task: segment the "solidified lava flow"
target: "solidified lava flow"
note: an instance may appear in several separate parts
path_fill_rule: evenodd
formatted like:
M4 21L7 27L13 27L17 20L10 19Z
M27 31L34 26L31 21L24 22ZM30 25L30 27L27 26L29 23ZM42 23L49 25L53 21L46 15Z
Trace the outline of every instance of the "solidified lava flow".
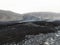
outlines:
M16 42L16 43L21 41L24 40L26 35L35 35L41 33L45 34L50 33L52 33L53 31L53 33L57 31L54 27L56 27L52 24L48 23L47 24L46 26L42 21L43 24L40 23L39 25L38 22L29 22L31 23L27 22L29 23L23 23L19 24L21 23L10 24L4 25L0 25L0 41L1 43L5 43L9 42L7 43L15 42ZM49 24L50 24L50 25L49 26Z

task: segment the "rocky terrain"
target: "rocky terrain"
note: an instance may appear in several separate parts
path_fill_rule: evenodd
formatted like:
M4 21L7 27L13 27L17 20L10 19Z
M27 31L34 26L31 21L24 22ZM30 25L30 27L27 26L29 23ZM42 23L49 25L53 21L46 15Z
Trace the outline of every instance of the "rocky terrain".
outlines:
M0 45L59 45L60 43L59 44L60 40L60 13L56 13L46 12L38 12L23 14L18 14L10 11L6 11L0 10Z

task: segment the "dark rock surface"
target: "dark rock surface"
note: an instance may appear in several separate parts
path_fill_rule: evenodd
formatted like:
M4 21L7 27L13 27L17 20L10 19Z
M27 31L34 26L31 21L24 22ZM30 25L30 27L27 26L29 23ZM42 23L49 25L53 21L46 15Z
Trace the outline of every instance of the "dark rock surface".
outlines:
M51 24L50 23L48 24L47 22L47 25L44 25L44 23L42 22L43 24L40 23L39 25L37 22L30 22L30 23L15 23L15 24L9 24L9 25L0 25L0 41L1 43L7 43L8 42L8 43L11 43L11 42L16 42L16 43L19 42L25 39L25 38L26 35L36 35L40 33L47 34L47 33L52 33L52 32L54 33L57 32L57 29L55 29L55 26L53 24ZM50 24L50 25L49 24Z

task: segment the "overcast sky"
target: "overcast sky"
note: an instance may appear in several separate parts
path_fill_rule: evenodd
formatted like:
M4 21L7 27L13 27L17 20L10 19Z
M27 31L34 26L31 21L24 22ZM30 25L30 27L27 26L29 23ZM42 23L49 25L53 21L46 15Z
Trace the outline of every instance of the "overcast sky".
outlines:
M53 12L60 12L60 0L0 0L0 9L6 10L10 10L18 13L22 13L35 12L42 12L46 11Z

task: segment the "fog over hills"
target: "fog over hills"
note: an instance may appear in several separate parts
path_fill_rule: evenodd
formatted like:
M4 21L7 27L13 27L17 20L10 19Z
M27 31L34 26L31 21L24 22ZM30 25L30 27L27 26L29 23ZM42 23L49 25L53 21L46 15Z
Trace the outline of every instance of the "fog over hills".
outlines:
M27 21L30 21L28 20L33 21L47 21L50 22L48 21L52 22L50 21L60 20L60 13L56 13L48 12L31 12L33 13L22 14L24 15L24 19ZM34 19L34 17L35 17L35 18ZM31 19L30 20L30 18L31 18Z
M60 13L56 13L48 12L33 12L24 14L20 14L12 12L13 11L9 11L5 10L7 11L3 10L0 10L0 22L3 21L17 21L17 20L21 22L25 22L34 21L43 21L52 22L50 21L60 20Z

